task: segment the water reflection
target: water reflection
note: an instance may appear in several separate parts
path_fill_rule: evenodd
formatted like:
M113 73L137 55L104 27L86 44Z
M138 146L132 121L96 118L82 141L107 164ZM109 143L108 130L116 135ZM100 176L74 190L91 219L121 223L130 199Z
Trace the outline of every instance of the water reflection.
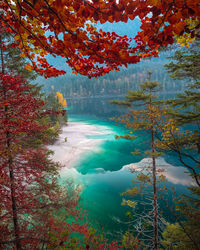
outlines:
M158 172L158 175L164 175L168 181L172 183L177 185L178 184L186 186L189 186L194 185L194 181L190 175L189 174L186 168L181 166L174 166L168 163L162 158L157 158L156 161L156 165L157 169L162 170ZM151 166L152 166L152 158L144 158L144 159L137 163L127 165L122 168L124 169L140 171L145 168Z

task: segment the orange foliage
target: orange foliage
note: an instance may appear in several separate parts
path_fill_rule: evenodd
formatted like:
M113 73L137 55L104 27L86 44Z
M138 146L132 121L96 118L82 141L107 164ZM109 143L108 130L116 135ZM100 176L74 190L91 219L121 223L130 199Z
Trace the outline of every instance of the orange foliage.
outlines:
M139 62L142 57L153 56L157 56L157 51L159 47L174 43L176 36L181 36L185 34L192 38L199 36L200 20L200 9L199 0L147 0L143 1L131 0L111 0L107 1L103 0L1 0L0 5L0 27L3 26L9 31L15 33L15 39L19 47L30 60L32 65L27 66L29 70L34 69L46 77L57 76L61 74L65 74L65 71L56 69L46 61L45 55L50 54L55 57L60 56L66 59L66 63L72 68L74 73L79 73L90 77L103 75L113 70L117 70L120 66ZM142 23L140 31L135 38L136 44L135 48L130 46L131 39L129 39L125 36L121 37L114 33L105 32L101 30L97 31L94 26L95 22L100 21L100 23L111 22L127 22L129 18L132 20L137 17L140 17ZM185 20L195 21L195 25L191 28Z

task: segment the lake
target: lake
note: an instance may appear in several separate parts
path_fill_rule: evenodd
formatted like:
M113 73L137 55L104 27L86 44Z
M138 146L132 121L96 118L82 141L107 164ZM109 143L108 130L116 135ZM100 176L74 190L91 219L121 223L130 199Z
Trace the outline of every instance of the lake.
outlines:
M125 108L109 104L108 101L113 98L105 98L99 97L97 98L87 98L67 100L68 104L68 115L69 121L80 123L85 123L96 126L99 131L104 132L97 135L89 136L93 139L101 141L91 150L82 155L73 167L69 169L65 175L61 175L61 181L64 183L67 179L72 178L74 182L80 184L83 188L81 195L81 203L85 210L89 221L100 230L103 230L108 238L114 240L121 239L122 234L129 228L128 223L129 219L126 215L126 212L131 210L129 207L121 205L123 198L120 194L134 185L130 181L136 176L129 169L130 163L133 168L140 169L146 165L150 165L150 160L144 152L150 149L150 138L147 133L141 132L137 134L137 139L129 141L123 139L119 140L115 140L115 135L126 133L125 127L116 126L110 118L121 114L125 112ZM167 192L164 199L159 199L159 209L162 210L164 218L168 221L175 222L173 215L169 213L166 203L173 207L172 198L172 193L175 191L177 198L183 193L188 193L186 186L191 184L191 178L185 173L187 169L183 168L174 154L167 154L156 160L157 167L165 169L165 174L167 181L164 185L161 181L158 188L167 187ZM144 207L139 203L135 212L142 214ZM139 155L130 154L138 148L142 153ZM142 199L136 196L136 198L139 202Z

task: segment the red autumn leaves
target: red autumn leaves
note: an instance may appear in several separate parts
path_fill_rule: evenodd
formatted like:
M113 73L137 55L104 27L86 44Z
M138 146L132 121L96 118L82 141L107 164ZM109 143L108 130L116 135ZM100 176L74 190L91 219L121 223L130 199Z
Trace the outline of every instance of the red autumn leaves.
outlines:
M66 63L71 67L74 73L79 73L90 77L103 75L124 65L136 63L140 61L142 57L157 55L159 47L174 43L175 37L187 33L191 37L198 36L199 29L200 9L199 0L148 0L144 1L122 0L117 1L113 0L108 1L100 0L87 1L87 0L68 1L62 0L40 0L30 1L26 0L18 1L5 0L0 3L0 8L4 10L0 13L1 17L1 24L16 34L16 39L19 43L19 47L30 60L31 62L28 67L30 70L34 69L46 77L57 76L65 73L65 71L56 69L46 61L45 55L50 54L55 57L60 56L66 59ZM129 19L132 20L138 16L141 20L141 30L135 38L136 46L134 47L130 45L130 40L125 36L121 37L109 32L97 31L94 26L95 22L105 23L106 22L125 22ZM187 19L195 23L192 27L188 24Z

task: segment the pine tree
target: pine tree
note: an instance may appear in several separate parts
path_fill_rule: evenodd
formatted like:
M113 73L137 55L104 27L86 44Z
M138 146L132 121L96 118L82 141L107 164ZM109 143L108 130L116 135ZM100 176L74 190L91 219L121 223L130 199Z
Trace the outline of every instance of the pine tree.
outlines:
M163 149L169 150L177 153L180 162L189 170L189 173L193 178L196 184L192 187L188 187L192 194L189 196L183 195L181 199L177 203L177 209L180 213L181 219L177 215L178 221L176 224L169 224L163 234L164 239L163 243L167 249L200 249L200 240L199 242L200 229L198 221L200 220L200 179L199 170L200 163L199 159L200 147L200 132L199 128L200 120L200 108L199 104L200 96L200 73L199 69L200 65L199 39L194 44L190 49L186 50L177 51L173 57L170 58L174 61L165 66L173 79L184 79L188 81L188 89L181 94L178 94L175 99L166 101L171 108L171 117L176 121L177 133L172 132L165 142L164 140Z
M37 76L37 74L33 71L29 71L24 67L26 66L28 62L25 57L22 57L22 51L18 48L17 44L18 45L15 41L12 33L6 31L4 27L0 27L0 44L1 54L3 57L3 61L1 57L1 68L4 68L4 72L12 72L13 74L17 74L19 75L27 81L35 80Z
M158 121L161 115L161 111L156 101L156 96L154 96L154 92L158 91L159 86L159 82L150 81L151 72L149 72L148 80L141 85L139 91L129 91L125 101L111 101L111 103L120 105L124 105L130 107L130 109L127 114L115 120L121 123L124 123L126 127L130 130L131 135L129 134L122 136L117 136L117 139L121 138L128 139L135 139L135 136L132 135L135 131L144 130L148 132L151 136L151 149L150 156L152 160L150 171L152 175L153 199L153 244L151 247L154 249L158 249L159 245L158 232L158 215L157 192L157 173L156 158L159 154L156 150L155 139L155 135ZM145 181L150 181L149 177L143 174L138 175L138 180L143 180L143 177L145 177ZM123 194L128 195L132 195L132 191L135 191L135 187L134 189L128 190Z
M200 113L199 114L200 108L199 104L200 96L200 81L200 74L199 70L200 64L200 54L198 46L199 44L198 39L191 48L192 49L176 51L174 56L169 58L175 60L166 66L167 69L173 79L183 79L188 81L188 88L182 93L177 95L174 99L168 100L166 102L169 106L170 110L168 111L171 118L174 122L174 126L176 126L176 131L168 131L168 136L163 130L163 138L161 138L162 143L160 145L163 150L167 150L172 151L176 153L181 163L187 168L194 179L197 185L200 186L200 178L198 172L198 166L200 163L198 155L200 152L200 135L199 131Z

